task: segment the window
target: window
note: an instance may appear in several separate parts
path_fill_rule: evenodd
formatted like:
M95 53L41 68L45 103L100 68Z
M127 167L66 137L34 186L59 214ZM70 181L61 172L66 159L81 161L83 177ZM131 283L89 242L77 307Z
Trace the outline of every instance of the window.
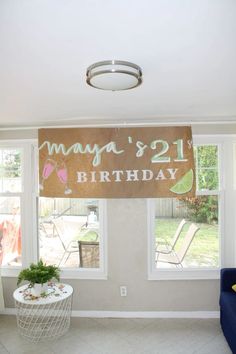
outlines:
M218 270L221 264L221 213L223 202L223 196L220 184L220 158L220 145L214 143L209 144L195 144L194 149L196 173L196 197L192 198L164 198L149 200L149 233L151 238L150 247L150 260L149 275L150 279L171 277L178 278L207 277L203 271L209 271L208 274L213 274L212 271Z
M21 208L23 193L23 176L22 172L23 164L23 150L24 149L10 146L0 147L0 264L3 266L21 266L21 260Z
M49 264L56 264L65 268L99 268L100 264L100 248L101 240L100 223L101 203L97 200L76 199L68 198L39 198L39 248L40 258Z
M34 141L22 142L16 141L12 143L0 143L0 264L2 268L2 275L9 276L17 276L20 267L27 267L31 262L35 262L41 257L45 263L59 265L62 270L62 276L69 278L102 279L106 278L106 229L105 224L106 204L104 200L57 198L46 198L38 197L37 192L36 174L37 168L37 147Z

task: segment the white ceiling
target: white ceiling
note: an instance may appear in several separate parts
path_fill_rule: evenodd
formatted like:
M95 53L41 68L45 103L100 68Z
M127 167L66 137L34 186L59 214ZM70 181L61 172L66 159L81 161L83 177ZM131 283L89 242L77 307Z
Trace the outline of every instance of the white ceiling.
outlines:
M71 124L84 124L104 122L112 123L157 122L173 121L178 123L185 121L236 121L236 0L228 0L82 0L0 0L0 127L21 126L33 126ZM143 71L143 84L138 88L128 91L112 92L97 90L87 85L85 79L86 68L94 62L109 59L127 60L140 65Z

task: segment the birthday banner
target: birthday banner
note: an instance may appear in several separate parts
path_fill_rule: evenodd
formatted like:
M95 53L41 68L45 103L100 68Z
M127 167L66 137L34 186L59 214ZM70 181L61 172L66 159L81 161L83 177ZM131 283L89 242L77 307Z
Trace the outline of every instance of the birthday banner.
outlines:
M50 197L93 198L130 198L179 197L186 196L191 197L195 195L195 173L191 127L171 127L155 127L113 128L73 128L39 129L39 187L41 196Z

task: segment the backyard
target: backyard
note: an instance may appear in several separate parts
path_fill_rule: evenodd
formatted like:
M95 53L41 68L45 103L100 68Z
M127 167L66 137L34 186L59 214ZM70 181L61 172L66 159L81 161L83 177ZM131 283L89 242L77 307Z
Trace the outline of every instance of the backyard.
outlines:
M99 225L97 222L85 228L87 217L85 216L67 216L65 215L61 221L58 219L52 219L52 221L44 223L43 220L40 224L39 233L39 254L41 259L48 264L54 264L58 266L70 268L83 267L80 263L80 259L78 241L87 242L97 242L99 248ZM94 264L91 259L88 267L98 267L98 263ZM63 229L57 227L57 221L62 222L63 224ZM87 254L86 257L92 257L93 253ZM89 252L93 252L91 248Z
M214 223L210 224L206 223L195 223L200 228L193 240L187 253L182 264L184 268L185 267L206 267L210 268L219 266L219 247L218 228L218 224ZM171 244L172 239L179 224L182 219L176 218L155 218L155 233L156 243L165 243L166 241ZM176 245L176 251L180 248L184 238L185 233L192 222L191 220L186 220L188 221L186 225L185 224L183 230L181 233ZM163 265L158 262L156 267L163 267ZM167 263L164 266L168 268L172 266Z

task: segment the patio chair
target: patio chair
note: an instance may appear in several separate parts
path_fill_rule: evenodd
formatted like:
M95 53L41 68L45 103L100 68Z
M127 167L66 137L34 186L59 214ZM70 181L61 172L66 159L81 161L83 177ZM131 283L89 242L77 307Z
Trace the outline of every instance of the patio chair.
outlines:
M52 214L46 217L40 217L39 222L39 236L44 235L47 237L52 237L57 236L55 231L56 231L52 221L54 219L60 218L65 215L66 215L67 212L72 209L73 205L69 207L68 207L58 214L57 214L55 210L54 210ZM52 225L54 227L49 227Z
M196 233L199 229L199 227L193 223L192 223L189 228L185 236L181 246L179 250L175 251L174 249L171 254L168 254L158 253L157 262L160 262L172 264L177 266L183 267L182 263L187 252L196 234Z
M79 233L84 225L84 221L81 221L81 223L78 222L77 228L78 232L77 234L72 232L71 230L63 219L63 217L58 218L52 219L52 223L55 229L56 233L56 234L61 242L64 252L58 264L58 266L60 266L65 256L67 256L64 262L63 261L64 265L68 260L71 254L77 252L79 253L78 238Z
M99 268L99 242L93 241L78 241L79 250L80 264L79 266L83 268Z
M173 238L171 244L167 241L166 240L164 245L162 244L157 243L156 250L156 252L165 254L169 254L173 251L176 244L182 231L184 226L187 222L185 219L182 219L177 228Z

